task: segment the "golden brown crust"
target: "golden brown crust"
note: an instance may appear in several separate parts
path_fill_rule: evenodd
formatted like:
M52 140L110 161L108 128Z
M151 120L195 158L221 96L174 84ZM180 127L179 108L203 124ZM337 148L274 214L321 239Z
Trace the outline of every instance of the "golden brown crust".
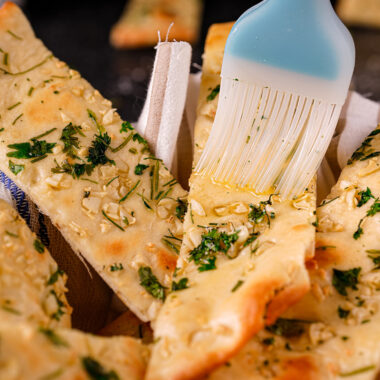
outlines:
M112 28L110 38L112 45L117 48L134 48L148 46L154 46L158 41L158 31L160 33L161 38L165 38L170 27L170 39L180 41L196 42L199 30L202 4L199 0L155 0L151 1L139 0L131 0L127 6L118 23Z

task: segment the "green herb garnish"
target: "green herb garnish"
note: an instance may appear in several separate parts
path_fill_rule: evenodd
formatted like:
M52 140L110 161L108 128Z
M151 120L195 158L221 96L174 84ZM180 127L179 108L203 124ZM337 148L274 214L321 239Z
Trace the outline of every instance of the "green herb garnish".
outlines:
M184 221L184 217L187 211L188 205L187 200L183 200L179 198L177 198L177 205L175 211L176 217L182 222Z
M138 271L139 276L140 280L140 285L144 287L148 293L152 295L153 297L158 299L164 301L166 297L165 292L165 287L161 285L156 276L154 276L150 267L140 267Z
M63 152L67 153L68 156L72 158L77 158L77 149L79 149L79 139L74 135L78 134L82 136L84 136L84 135L81 130L81 126L76 126L71 123L67 124L62 131L62 136L61 134L60 140L64 143L64 147Z
M177 282L173 281L172 284L172 291L179 291L188 288L188 278L182 278Z
M99 165L104 165L108 163L115 165L115 162L107 157L105 153L111 143L111 139L106 131L104 134L100 133L99 135L95 135L95 137L88 151L87 161L92 165L92 169Z
M269 205L272 205L272 201L271 199L274 194L273 194L271 195L270 195L267 201L262 201L257 205L250 204L249 207L250 207L250 211L248 214L248 219L256 224L257 224L261 223L264 219L265 218L267 222L268 226L270 226L270 220L276 217L274 212L267 213L267 209L265 208Z
M7 33L11 35L13 37L18 40L21 40L24 39L14 33L10 30L7 30Z
M236 291L243 285L244 281L240 280L239 280L231 290L231 292L235 292Z
M137 175L142 175L145 169L146 169L150 166L142 164L137 164L139 165L136 165L134 172Z
M139 179L134 186L128 191L126 195L119 200L119 203L121 203L125 201L132 193L138 186L139 185L141 181Z
M12 172L12 173L16 175L22 171L23 169L24 171L25 166L20 164L16 164L9 160L9 168Z
M107 215L103 209L102 212L102 213L104 217L108 220L115 226L119 229L123 231L125 231L125 229L118 224Z
M337 269L333 269L333 275L332 284L338 292L340 294L344 296L348 295L346 288L350 288L357 291L358 277L361 270L360 266L349 270L343 271Z
M375 365L370 365L365 367L364 367L354 370L350 372L342 373L339 374L340 377L348 377L364 373L365 372L370 371L375 369Z
M4 232L9 236L15 238L19 238L19 235L18 235L7 230Z
M11 110L15 108L21 104L20 100L19 102L18 102L7 108L7 110Z
M350 314L350 310L348 310L344 309L339 306L337 310L338 312L339 318L343 319L347 319L348 315Z
M316 207L318 208L322 207L334 201L340 197L338 196L332 199L327 200L323 200L321 204L318 206Z
M114 263L114 264L110 266L110 270L111 272L120 271L124 269L123 264L121 263Z
M296 337L302 335L305 330L304 327L305 324L311 323L310 321L291 319L279 318L273 325L265 327L266 329L276 335L283 336L288 338L292 337Z
M38 331L45 335L46 338L52 343L56 346L67 347L69 347L69 345L67 341L65 340L60 336L53 330L48 328L39 327Z
M35 239L33 245L35 249L38 253L43 254L45 250L45 246L44 245L39 239Z
M220 90L220 86L219 84L214 88L212 89L210 93L207 97L207 101L211 101L215 99L215 97L219 94Z
M0 71L7 75L16 76L25 74L41 66L45 63L51 58L54 56L52 55L47 56L44 60L29 68L23 71L18 72L14 73L6 70L2 68L0 68Z
M165 238L162 238L161 240L165 245L171 249L177 254L179 254L180 248L180 246L176 244L175 244L169 240Z
M268 345L273 345L275 342L275 338L273 337L269 337L271 338L267 338L263 339L262 343L265 345L270 346Z
M58 268L55 272L53 272L47 282L47 285L52 285L58 281L59 276L63 276L64 275L64 271Z
M16 151L6 153L8 157L12 157L20 159L33 159L32 162L35 162L36 159L40 159L45 158L47 154L52 153L52 150L56 144L54 143L48 143L44 140L38 140L34 138L31 139L32 143L27 142L21 143L11 144L7 147L13 149Z
M125 132L127 132L131 130L134 130L134 128L131 124L130 122L126 121L124 123L123 121L120 131L120 133Z
M260 236L260 232L255 232L251 233L245 242L244 241L243 247L245 247L249 245L256 240Z
M361 207L365 204L372 198L374 198L373 194L372 194L370 189L367 187L368 188L364 191L360 191L358 194L359 198L358 202L357 207Z
M50 293L51 294L55 297L57 304L58 308L56 312L51 315L52 318L58 321L60 321L62 315L64 315L64 311L61 309L65 306L64 304L59 298L55 291L56 290L51 290Z
M83 367L91 380L120 380L120 378L117 373L113 370L108 371L96 360L89 356L84 356L86 357L82 357L81 362Z
M15 125L18 120L23 116L23 113L20 114L13 120L12 125Z
M216 254L219 252L223 253L227 255L228 251L231 247L238 239L238 233L234 233L229 235L224 232L219 232L217 229L213 228L202 235L202 240L199 246L190 251L189 256L189 261L193 261L198 267L198 271L204 271L216 268L215 264L216 258Z

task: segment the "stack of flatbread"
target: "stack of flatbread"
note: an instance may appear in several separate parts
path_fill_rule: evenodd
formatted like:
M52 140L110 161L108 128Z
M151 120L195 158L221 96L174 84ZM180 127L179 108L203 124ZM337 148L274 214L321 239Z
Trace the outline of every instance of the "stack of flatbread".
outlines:
M355 379L374 379L380 363L379 331L380 243L377 237L380 220L380 198L379 173L380 129L375 129L353 155L327 199L316 207L315 179L296 199L286 199L275 193L258 195L251 191L227 188L195 175L191 177L189 195L178 185L161 160L151 154L148 144L128 122L123 122L107 100L77 73L53 56L35 36L27 20L18 7L7 2L0 10L0 134L0 169L15 181L50 218L76 252L86 259L141 321L150 322L153 329L153 343L130 337L98 337L70 329L70 307L65 297L67 276L57 265L44 246L10 205L0 200L0 378L9 380L90 379L191 380L207 376L211 379L322 379L356 376ZM195 129L195 163L199 158L210 131L217 106L224 45L232 24L222 24L211 27L206 43L201 87ZM126 314L102 331L103 335L117 333L143 336L148 328Z

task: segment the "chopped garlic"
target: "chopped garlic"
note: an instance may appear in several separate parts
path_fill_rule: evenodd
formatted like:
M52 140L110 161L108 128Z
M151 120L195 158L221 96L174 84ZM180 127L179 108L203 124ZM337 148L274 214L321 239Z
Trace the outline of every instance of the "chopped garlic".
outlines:
M206 214L203 207L199 202L194 199L191 199L190 203L191 205L191 209L193 213L199 216L206 216Z

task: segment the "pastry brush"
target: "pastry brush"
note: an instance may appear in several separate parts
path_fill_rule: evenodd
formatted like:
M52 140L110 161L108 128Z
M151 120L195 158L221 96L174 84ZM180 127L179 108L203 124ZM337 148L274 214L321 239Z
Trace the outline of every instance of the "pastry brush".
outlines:
M221 73L221 82L217 112L208 141L194 173L210 177L216 182L248 189L260 193L275 192L285 197L294 197L304 190L318 169L335 129L341 110L346 98L354 67L355 49L351 35L336 15L329 0L265 0L244 13L233 26L226 44Z

